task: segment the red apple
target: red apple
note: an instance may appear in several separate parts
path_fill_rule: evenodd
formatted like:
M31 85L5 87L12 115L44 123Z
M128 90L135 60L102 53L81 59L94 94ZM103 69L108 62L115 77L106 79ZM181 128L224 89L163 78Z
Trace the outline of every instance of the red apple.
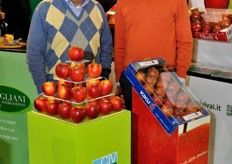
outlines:
M160 107L163 103L163 97L159 95L155 95L155 93L152 97L152 98L156 104L157 105Z
M166 91L167 85L168 87L168 82L165 80L161 80L163 79L159 78L156 83L155 86L156 87L163 87Z
M145 75L144 71L140 70L136 72L135 75L135 76L140 83L143 84L144 84L145 80Z
M70 117L72 121L77 123L83 121L83 120L86 116L86 112L85 108L84 108L81 106L73 106L70 111Z
M153 86L156 84L157 78L156 77L151 75L147 75L145 79L145 81L148 85Z
M184 110L184 116L192 114L193 112L189 110Z
M125 104L124 99L122 97L118 96L112 96L110 100L110 101L113 105L113 110L115 111L119 111L123 109Z
M71 47L68 51L68 58L69 56L70 60L75 61L81 61L83 59L84 55L84 50L81 48L77 46L75 46Z
M211 27L214 28L216 26L220 26L220 21L213 21L215 22L210 22Z
M99 104L100 99L96 99L94 100L88 101L88 103L97 104Z
M57 97L61 99L68 100L70 99L71 91L72 88L66 85L58 85L57 90Z
M57 85L59 88L59 85L64 85L71 88L73 87L73 83L68 81L60 80L59 78Z
M222 13L221 17L222 19L226 18L230 18L232 15L231 13L225 12L227 13Z
M58 63L55 68L55 72L58 77L61 78L65 79L68 78L69 74L69 65L66 63Z
M66 102L63 102L59 104L58 107L58 114L61 118L65 119L69 119L70 117L70 113L72 106L70 103Z
M97 117L100 113L101 110L99 104L90 102L86 104L86 108L85 106L87 116L91 119L97 118Z
M146 92L150 95L152 95L153 94L155 89L154 86L149 85L145 83L143 86Z
M101 111L101 113L105 115L110 113L113 109L113 106L111 102L109 101L111 100L104 99L100 99L99 102L98 101Z
M177 94L177 90L178 91L180 87L178 83L179 82L174 81L176 80L172 80L170 81L169 81L167 89L169 89L175 91Z
M166 81L169 82L171 78L171 76L169 72L161 72L160 75L160 77L162 81Z
M196 17L196 16L200 17L201 16L201 12L198 10L193 10L191 14L191 17Z
M175 105L177 108L184 110L186 107L186 103L180 100L176 100Z
M107 96L100 99L96 100L93 100L97 103L98 103L103 100L110 101L111 97L112 96ZM91 102L93 102L92 99Z
M150 67L147 72L147 75L153 76L154 78L158 79L160 74L159 75L159 71L154 67Z
M57 88L56 89L56 84L55 83L51 81L46 81L48 82L44 82L42 85L42 90L45 95L49 96L53 96L56 92Z
M174 111L173 115L176 116L184 116L185 114L185 110L175 107L173 110L174 110Z
M190 111L194 113L198 111L199 109L199 107L190 100L187 104L185 109L186 111Z
M176 99L184 102L185 103L187 103L189 99L188 95L186 95L188 94L183 91L179 91L177 95Z
M226 17L222 19L220 23L222 29L228 28L231 24L231 22L229 18Z
M202 20L202 17L197 15L192 14L190 18L191 18L191 22L200 21Z
M230 13L223 13L222 15L222 19L226 18L230 19L230 22L232 22L232 14Z
M87 67L87 74L90 75L88 76L92 78L96 78L100 77L100 76L102 72L102 65L97 63L90 63Z
M218 25L214 26L214 28L212 29L212 33L216 33L216 34L220 32L221 28L222 29L220 25Z
M204 27L209 27L210 28L211 27L211 23L207 21L206 22L203 18L202 25Z
M42 96L37 97L34 101L34 106L36 110L37 108L37 111L41 112L45 112L46 105L47 101L47 98Z
M169 118L171 115L172 117L173 112L173 108L171 106L167 105L163 105L161 108L161 109L165 116Z
M194 113L198 111L199 111L197 107L191 106L186 106L185 110L186 112L189 111L192 113Z
M76 101L77 102L82 102L86 99L87 95L87 93L86 88L80 85L78 85L74 87L71 89L71 95L72 99Z
M102 90L100 85L98 84L92 84L87 87L87 92L88 96L90 96L92 98L97 98L101 96Z
M202 33L210 33L212 30L212 28L209 22L206 23L206 22L203 24Z
M100 82L101 89L101 93L103 96L106 95L110 94L113 90L113 82L111 80L107 79L103 80Z
M86 85L86 87L88 87L92 84L96 84L100 85L100 80L95 78L87 78Z
M159 96L164 97L166 92L165 91L163 87L159 87L155 88L154 93L157 95L161 95Z
M204 0L205 7L208 8L224 9L228 9L228 8L230 1L231 0Z
M75 82L80 82L84 80L85 74L85 70L83 66L79 65L73 65L75 66L71 66L69 70L69 75L71 80Z
M163 104L166 105L170 106L170 107L174 108L175 104L175 99L173 98L164 97Z
M202 30L202 25L200 24L195 24L191 26L193 32L201 32Z
M205 27L202 28L202 33L211 33L211 28Z
M46 108L46 113L49 115L57 115L58 113L58 106L60 103L60 102L56 100L51 100L51 99L47 101L46 107L45 110Z
M195 20L191 22L191 27L195 25L199 25L197 24L201 25L202 23L202 21L200 20Z
M177 92L176 91L171 89L167 89L166 92L166 97L172 99L174 99L175 101L177 94Z

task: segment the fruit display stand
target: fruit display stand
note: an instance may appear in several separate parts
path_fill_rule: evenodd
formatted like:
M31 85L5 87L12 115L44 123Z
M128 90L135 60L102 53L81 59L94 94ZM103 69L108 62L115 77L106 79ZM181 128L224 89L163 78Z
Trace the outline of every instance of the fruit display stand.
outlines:
M25 64L26 57L25 50L17 49L10 49L6 51L1 49L0 52L0 115L0 164L28 164L29 162L28 150L27 121L27 111L34 109L32 104L34 99L37 95L36 89L34 85L26 63Z
M192 70L189 70L189 77L186 81L188 85L199 97L202 105L210 111L212 116L211 119L212 124L211 129L210 136L210 156L209 163L214 164L221 163L226 164L230 164L232 159L231 152L232 154L232 146L231 142L232 134L230 130L231 120L231 116L229 116L231 104L231 81L228 76L231 72L231 53L232 49L231 42L213 41L206 40L200 39L194 39L193 55L192 62L196 65L201 65L202 68L196 72L192 72ZM210 76L211 72L217 72L218 68L218 72L222 72L222 69L224 73L219 73L223 76L214 73ZM202 7L198 4L194 4L194 7ZM232 9L232 1L230 3L229 9Z
M226 82L227 79L225 77L225 81L222 81L223 78L218 77L217 81L215 76L214 79L207 78L207 76L202 76L202 74L192 73L189 72L189 77L188 81L190 89L194 90L196 94L200 95L200 101L201 105L208 109L211 113L212 117L211 121L212 125L210 135L210 146L209 150L210 154L209 163L215 164L220 163L226 164L230 164L232 159L231 155L232 153L232 131L230 127L232 122L232 104L231 100L232 94L232 88L231 86L232 80Z
M125 72L126 77L128 78L132 85L132 129L132 163L173 163L171 164L179 163L183 164L192 163L196 164L203 163L208 163L208 159L209 151L208 153L210 126L210 115L208 111L197 104L198 100L185 86L186 85L180 83L177 76L173 70L168 68L165 60L161 58L148 61L142 61L131 63L128 67ZM165 89L165 97L163 94L163 98L167 97L170 99L171 97L167 96L169 88L170 82L174 80L178 85L178 91L171 95L179 95L180 92L184 91L188 96L188 100L193 102L193 106L187 105L183 108L177 104L177 100L183 99L177 96L173 102L174 106L168 105L164 99L157 101L156 97L162 92L157 91L159 79L162 79L163 85L166 78L167 79L167 74L170 78L168 84L163 86ZM149 84L146 78L149 74L149 69L155 67L160 72L153 90L151 84L148 90L145 86ZM145 74L145 78L141 81L141 76L137 76L141 69Z
M103 69L101 63L91 62L86 67L86 62L90 62L83 59L84 51L81 47L73 46L68 51L69 61L56 63L54 78L58 82L50 81L45 81L41 87L43 94L39 95L34 101L34 106L37 112L28 112L29 144L29 155L30 163L47 163L51 164L64 163L74 164L78 163L90 163L94 164L105 163L111 164L118 163L130 163L131 115L130 111L124 110L124 99L112 93L114 88L113 83L110 79L106 79L101 76Z
M77 124L75 123L66 121L37 112L28 112L29 150L30 163L37 164L45 163L54 164L62 164L66 163L69 164L90 163L94 164L107 163L111 164L116 163L130 163L130 148L131 136L130 131L131 123L131 111L123 110L119 112L91 120L87 120Z

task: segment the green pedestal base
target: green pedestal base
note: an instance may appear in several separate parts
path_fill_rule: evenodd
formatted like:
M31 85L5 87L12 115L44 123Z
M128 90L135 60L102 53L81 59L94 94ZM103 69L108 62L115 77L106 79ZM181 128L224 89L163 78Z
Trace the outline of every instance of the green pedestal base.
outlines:
M130 163L131 153L130 147L131 143L131 112L124 110L123 111L78 124L68 122L35 112L28 112L28 121L29 155L29 160L31 164L39 164L43 163L56 164L97 164L103 162L103 164L114 164L119 163L128 164Z

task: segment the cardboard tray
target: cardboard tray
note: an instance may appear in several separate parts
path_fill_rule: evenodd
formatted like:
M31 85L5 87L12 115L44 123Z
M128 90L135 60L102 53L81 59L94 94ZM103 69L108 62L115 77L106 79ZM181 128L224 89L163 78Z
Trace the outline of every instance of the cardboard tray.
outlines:
M184 84L181 83L178 77L173 69L169 67L166 61L162 58L157 58L147 61L132 62L125 71L125 75L131 83L133 87L140 96L147 107L158 121L160 122L161 126L165 129L167 133L172 134L176 128L180 125L199 119L203 117L209 116L209 112L205 109L198 105L198 100L196 96L192 94L191 90ZM158 69L160 74L161 81L163 73L170 75L170 80L168 83L169 85L171 81L175 82L179 89L172 95L177 96L179 92L184 92L188 97L188 102L192 102L192 103L197 110L193 112L186 111L188 106L186 101L186 106L182 109L184 113L182 114L177 114L176 110L181 107L176 105L177 97L173 102L174 106L172 111L168 109L169 113L163 111L166 107L163 100L159 105L154 99L157 95L152 88L152 93L148 93L144 86L149 84L145 81L141 83L136 77L136 73L142 70L146 73L150 67L154 67ZM171 98L167 95L168 91L165 87L165 94L164 98ZM154 86L156 89L157 82Z
M207 40L220 41L230 42L232 39L232 25L231 25L226 29L221 30L219 33L210 33L194 32L192 34L194 38L195 38Z
M227 17L231 20L232 19L231 17L232 11L228 9L215 9L207 8L205 9L197 8L196 7L189 10L190 14L190 18L192 14L192 11L198 9L202 14L201 13L201 18L203 18L206 22L210 22L210 24L214 24L216 22L220 22L222 19L223 15L231 15ZM220 30L220 32L216 33L211 33L213 32L208 33L200 32L192 32L193 37L195 38L207 40L220 41L230 42L232 39L232 23L230 26L224 29ZM192 24L192 21L191 22Z

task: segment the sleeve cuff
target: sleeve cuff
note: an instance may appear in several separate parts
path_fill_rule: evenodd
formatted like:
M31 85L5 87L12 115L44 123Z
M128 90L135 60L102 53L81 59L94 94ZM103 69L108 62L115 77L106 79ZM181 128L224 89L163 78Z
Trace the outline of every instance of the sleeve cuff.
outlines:
M101 77L102 76L104 78L109 79L109 75L111 72L111 70L106 68L102 69Z
M180 82L184 84L185 82L185 78L178 77L180 81Z

